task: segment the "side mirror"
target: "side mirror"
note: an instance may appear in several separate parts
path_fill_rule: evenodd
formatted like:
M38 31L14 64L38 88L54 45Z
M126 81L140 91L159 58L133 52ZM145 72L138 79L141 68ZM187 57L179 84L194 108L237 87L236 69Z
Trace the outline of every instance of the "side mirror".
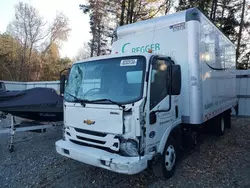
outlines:
M181 91L181 69L180 65L172 65L171 68L171 95L179 95Z
M65 84L68 78L69 72L70 72L70 68L65 68L67 69L62 69L64 70L60 71L60 93L61 95L64 94L65 88ZM67 72L65 74L62 72Z
M156 112L152 111L150 114L150 123L151 125L156 123L157 119L156 114Z
M65 88L66 75L62 74L61 76L60 74L60 93L61 95L64 94Z

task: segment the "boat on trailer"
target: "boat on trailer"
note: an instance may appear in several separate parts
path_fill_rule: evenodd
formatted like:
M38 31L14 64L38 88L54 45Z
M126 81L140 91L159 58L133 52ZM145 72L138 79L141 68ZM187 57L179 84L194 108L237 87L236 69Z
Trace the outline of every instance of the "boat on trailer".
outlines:
M63 97L57 94L55 90L50 88L34 88L21 91L0 91L0 111L4 113L13 115L19 117L37 121L44 121L48 122L61 121L63 120Z

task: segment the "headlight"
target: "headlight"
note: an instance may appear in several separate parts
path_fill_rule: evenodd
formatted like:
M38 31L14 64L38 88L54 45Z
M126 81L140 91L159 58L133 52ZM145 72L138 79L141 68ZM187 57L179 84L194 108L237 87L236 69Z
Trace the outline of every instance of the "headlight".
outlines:
M138 152L138 142L136 140L132 139L127 139L127 140L122 138L120 141L121 141L120 146L120 151L123 156L127 156L134 157L139 155Z

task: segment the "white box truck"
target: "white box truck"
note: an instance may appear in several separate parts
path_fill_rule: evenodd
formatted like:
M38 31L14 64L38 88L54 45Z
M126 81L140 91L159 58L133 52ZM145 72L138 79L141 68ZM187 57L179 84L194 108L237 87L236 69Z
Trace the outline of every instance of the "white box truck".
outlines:
M77 62L71 67L64 94L64 128L63 139L56 142L56 149L58 153L69 158L91 165L126 174L136 174L151 166L156 175L168 178L173 175L177 161L181 153L186 147L187 139L195 142L196 129L206 124L212 127L217 134L222 135L226 127L230 127L230 110L237 105L236 90L236 77L234 73L235 61L235 46L210 20L195 7L184 11L120 27L116 31L115 43L113 43L111 55L96 57Z

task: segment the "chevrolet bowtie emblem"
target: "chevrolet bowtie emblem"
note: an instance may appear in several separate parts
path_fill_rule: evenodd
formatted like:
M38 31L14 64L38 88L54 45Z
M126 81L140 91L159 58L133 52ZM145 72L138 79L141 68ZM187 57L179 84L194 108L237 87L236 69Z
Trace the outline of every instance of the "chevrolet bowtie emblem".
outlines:
M95 123L95 121L89 120L84 120L83 124L84 123L88 125L96 124Z

